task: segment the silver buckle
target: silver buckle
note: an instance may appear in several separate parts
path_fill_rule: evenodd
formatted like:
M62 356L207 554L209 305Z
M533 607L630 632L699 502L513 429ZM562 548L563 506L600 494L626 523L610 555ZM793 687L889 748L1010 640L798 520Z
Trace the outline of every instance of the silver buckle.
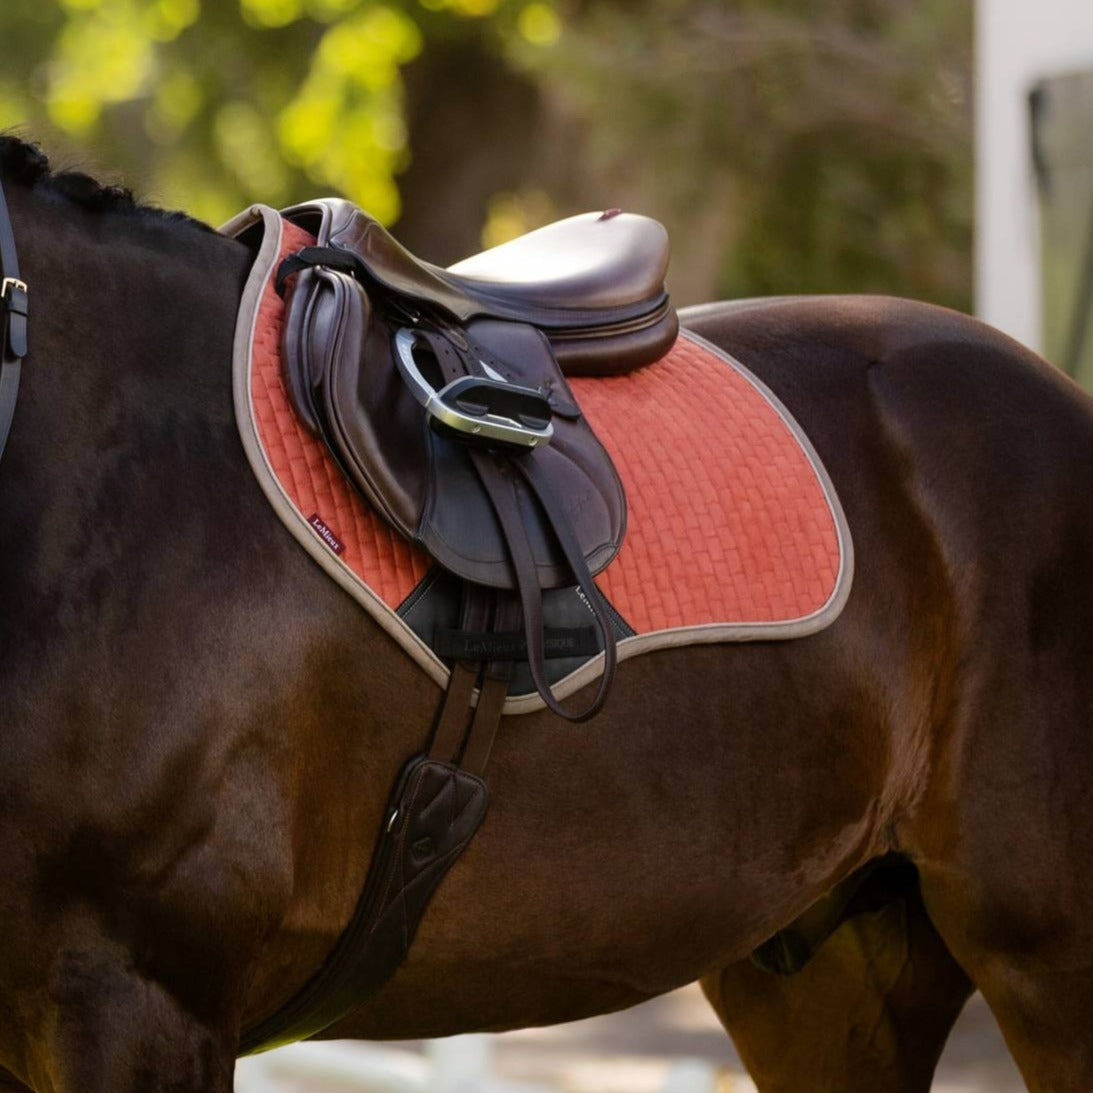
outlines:
M20 290L25 294L29 294L28 285L19 279L9 277L4 279L0 285L0 300L7 298L11 290Z

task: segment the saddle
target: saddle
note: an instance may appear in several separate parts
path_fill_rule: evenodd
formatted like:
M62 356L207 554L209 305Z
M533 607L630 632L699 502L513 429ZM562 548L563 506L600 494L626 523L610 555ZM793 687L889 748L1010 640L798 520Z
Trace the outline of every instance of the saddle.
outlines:
M616 213L573 217L444 270L416 259L372 218L347 200L327 199L294 207L283 214L317 239L282 263L276 280L287 301L282 363L288 396L301 421L324 442L374 510L464 584L462 627L439 638L439 654L473 664L526 658L536 687L551 710L573 720L584 720L602 707L615 666L615 622L593 579L615 557L625 533L626 499L611 460L580 412L564 374L626 371L660 358L674 340L678 325L662 285L669 250L665 231L649 218ZM547 682L542 598L545 591L576 586L591 615L581 641L603 649L605 664L598 694L585 709L572 714L555 701Z
M626 529L626 502L616 469L573 398L565 374L616 374L659 360L674 342L679 325L662 286L669 250L665 230L653 220L614 212L568 219L444 270L419 260L398 244L380 224L348 201L324 198L282 212L317 241L282 260L275 281L286 302L281 354L284 390L300 421L320 439L372 508L462 585L459 629L434 635L434 649L452 664L448 685L427 750L409 760L395 784L355 915L322 968L286 1005L241 1036L243 1054L315 1034L381 987L404 959L432 894L484 820L489 798L484 774L516 662L525 661L545 705L568 720L584 720L601 709L611 684L621 623L593 580L618 553ZM603 672L595 698L580 711L565 710L547 682L543 594L576 587L587 625L550 633L550 646L564 655L604 653ZM256 221L244 214L239 229L254 230Z

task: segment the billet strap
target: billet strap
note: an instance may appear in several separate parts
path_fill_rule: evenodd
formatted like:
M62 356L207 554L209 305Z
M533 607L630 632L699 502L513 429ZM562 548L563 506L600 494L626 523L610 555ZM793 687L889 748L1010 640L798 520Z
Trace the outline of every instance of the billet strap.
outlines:
M477 704L461 759L461 768L474 775L483 776L501 720L503 709L514 667L514 661L510 658L493 660L486 666ZM499 594L492 627L496 630L507 631L516 628L520 622L520 603L514 595Z
M428 754L430 758L445 762L453 762L459 752L465 734L467 717L480 669L463 661L457 661L453 665L449 682L437 720Z
M0 182L0 456L2 456L9 436L18 394L22 359L28 352L27 335L28 293L27 285L20 278L13 227L2 184Z
M453 663L451 674L428 752L429 758L444 762L455 762L463 743L469 709L481 667L477 662L460 659ZM461 608L461 629L473 633L484 633L490 626L493 603L492 591L465 583Z

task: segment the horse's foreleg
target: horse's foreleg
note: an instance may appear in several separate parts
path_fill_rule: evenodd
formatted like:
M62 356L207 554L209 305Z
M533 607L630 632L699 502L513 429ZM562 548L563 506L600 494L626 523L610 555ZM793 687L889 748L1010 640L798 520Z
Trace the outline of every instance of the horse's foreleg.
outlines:
M859 914L843 923L801 970L790 976L775 975L743 961L704 978L701 984L761 1093L837 1093L866 1089L873 1093L926 1093L950 1029L971 992L971 985L927 919L916 891L876 911Z
M40 1093L229 1093L233 1088L235 1030L211 1014L201 1014L199 997L180 998L115 954L94 951L67 953L52 980L50 1014L37 1038L33 1083Z

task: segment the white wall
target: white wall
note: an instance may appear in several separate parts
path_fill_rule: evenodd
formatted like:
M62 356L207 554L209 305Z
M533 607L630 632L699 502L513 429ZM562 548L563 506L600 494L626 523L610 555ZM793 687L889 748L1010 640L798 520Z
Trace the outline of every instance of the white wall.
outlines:
M1035 180L1031 161L1028 91L1039 78L1093 67L1093 0L978 0L976 36L976 308L979 316L1033 348L1040 349L1039 259L1035 206Z

